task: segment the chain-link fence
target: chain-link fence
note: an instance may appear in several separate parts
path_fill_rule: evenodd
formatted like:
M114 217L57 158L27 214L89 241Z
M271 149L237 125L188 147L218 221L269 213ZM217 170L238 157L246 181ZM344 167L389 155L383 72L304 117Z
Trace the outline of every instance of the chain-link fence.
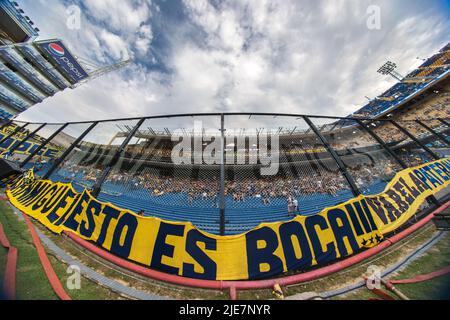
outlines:
M371 134L371 133L356 120L346 120L346 124L338 128L334 127L328 122L336 122L325 118L312 118L322 135L327 139L331 146L336 152L342 161L347 171L352 177L360 192L365 195L376 194L382 192L388 182L392 179L395 174L403 169L393 156Z
M259 114L213 114L205 115L155 117L137 119L58 124L44 124L13 122L3 125L0 134L0 151L3 158L27 169L34 168L37 175L43 178L72 184L78 192L88 189L101 201L109 202L142 215L175 221L190 221L200 229L217 234L238 234L249 230L261 223L288 220L297 215L310 215L348 200L360 194L368 195L381 193L395 174L405 168L420 165L448 155L449 126L446 120L401 121L279 115ZM449 196L447 191L437 198Z
M373 131L377 135L383 140L390 149L394 151L401 160L405 163L407 167L412 167L429 162L434 160L433 156L429 153L426 150L399 128L390 122L382 121L371 121L366 123Z
M61 125L43 125L31 124L27 126L27 130L29 133L18 142L15 147L11 148L10 149L11 160L15 162L19 165L26 160L33 154L36 154L36 158L38 158L40 163L43 163L48 160L58 155L58 150L46 147L44 145L46 140L60 128L63 126Z
M71 151L66 155L64 159L53 171L50 176L51 181L59 180L70 181L76 190L80 192L84 189L92 189L99 180L107 165L111 162L114 155L125 139L128 132L138 123L135 119L130 121L111 121L99 123L88 132L80 141L76 142Z
M302 117L270 116L226 116L225 126L227 130L226 149L226 157L227 161L225 181L226 208L225 212L228 232L235 233L245 231L263 222L290 220L296 215L310 215L319 212L325 208L345 201L355 196L337 164L320 139Z

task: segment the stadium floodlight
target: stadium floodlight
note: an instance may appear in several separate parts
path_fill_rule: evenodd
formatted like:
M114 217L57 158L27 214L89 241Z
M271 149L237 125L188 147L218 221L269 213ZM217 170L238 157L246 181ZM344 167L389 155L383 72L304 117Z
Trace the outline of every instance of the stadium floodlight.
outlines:
M395 70L397 67L396 63L390 62L392 61L388 61L382 65L377 71L379 73L383 75L389 75L396 79L396 80L401 81L404 77Z
M394 63L390 61L388 61L382 66L381 66L377 72L383 74L383 75L387 75L389 74L396 69L397 65Z

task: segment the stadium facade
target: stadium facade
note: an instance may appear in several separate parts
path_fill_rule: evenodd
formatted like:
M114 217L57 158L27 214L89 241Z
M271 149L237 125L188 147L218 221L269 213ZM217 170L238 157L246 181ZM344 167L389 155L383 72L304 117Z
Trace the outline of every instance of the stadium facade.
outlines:
M39 29L34 27L34 23L20 8L16 2L8 0L0 0L0 119L10 119L34 105L41 102L45 99L54 95L58 92L74 86L89 77L86 71L66 47L62 41L58 39L41 41L35 41L39 34Z
M28 17L23 15L23 11L18 7L17 3L9 0L0 0L0 120L7 120L12 118L36 104L68 88L72 89L91 79L125 66L129 61L121 62L107 67L98 67L94 64L76 57L60 39L53 39L36 41L39 29L34 27L34 22Z
M19 6L16 2L8 0L0 0L0 45L5 45L32 41L38 37L39 28L34 27L34 22L29 17L24 15L24 11Z
M61 40L49 40L9 45L0 47L0 106L3 111L2 116L3 119L9 119L34 105L55 94L68 88L74 88L74 86L89 78L88 74L81 65L65 46Z

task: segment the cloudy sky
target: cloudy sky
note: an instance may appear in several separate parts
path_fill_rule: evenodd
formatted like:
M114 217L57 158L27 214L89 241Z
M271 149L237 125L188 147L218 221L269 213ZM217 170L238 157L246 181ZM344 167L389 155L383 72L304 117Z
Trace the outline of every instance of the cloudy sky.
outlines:
M383 1L349 0L209 0L16 0L41 30L40 39L61 38L76 55L99 65L104 65L130 58L134 61L124 69L99 78L73 90L67 90L35 106L20 116L21 120L48 121L89 120L122 117L194 112L250 111L338 115L346 116L367 103L366 95L372 99L394 84L393 80L375 73L378 67L388 59L397 62L400 73L405 74L421 64L420 58L425 58L436 52L450 40L450 2L442 0L387 0ZM80 28L73 24L80 11Z

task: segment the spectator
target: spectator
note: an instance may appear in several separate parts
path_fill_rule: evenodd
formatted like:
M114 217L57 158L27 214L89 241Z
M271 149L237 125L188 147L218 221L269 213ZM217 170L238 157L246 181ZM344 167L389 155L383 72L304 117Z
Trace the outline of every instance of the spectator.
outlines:
M288 197L288 216L290 217L295 216L294 214L294 210L295 210L293 201L291 197Z
M294 198L293 203L295 213L298 214L299 212L298 202L297 198Z

